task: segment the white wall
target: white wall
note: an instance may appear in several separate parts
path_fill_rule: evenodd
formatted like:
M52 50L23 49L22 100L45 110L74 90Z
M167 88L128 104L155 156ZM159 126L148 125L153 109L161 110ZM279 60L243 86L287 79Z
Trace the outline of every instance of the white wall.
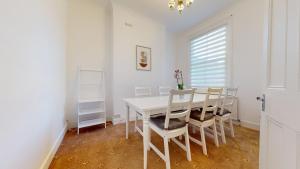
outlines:
M298 145L297 146L297 169L300 169L300 132L298 132L297 141Z
M64 130L65 124L65 116L64 112L65 100L65 15L66 5L64 0L25 0L0 1L0 75L1 79L0 90L0 112L1 116L0 121L0 147L1 151L0 156L0 169L36 169L40 167L47 156L52 147Z
M110 120L111 116L121 114L124 118L124 104L121 100L126 97L132 97L134 94L134 85L145 85L150 86L157 90L158 85L171 85L173 76L172 74L175 62L173 51L172 35L167 32L165 26L125 7L116 2L110 3L108 1L90 0L70 0L68 5L67 46L67 118L71 127L76 127L76 104L77 98L76 94L77 72L78 65L87 66L91 66L96 65L106 71L106 78L107 82L106 87L108 120ZM136 71L136 45L148 46L152 48L152 70L149 72ZM132 24L132 27L125 26L125 22Z
M297 166L298 168L296 169L300 169L300 132L298 132L297 141L298 145L297 146Z
M242 124L251 127L257 128L259 124L260 115L260 108L255 99L256 97L261 95L261 75L262 73L261 64L263 41L263 17L264 3L260 0L242 0L234 5L202 23L197 25L192 28L178 34L177 37L177 66L185 71L185 77L189 77L189 69L188 65L189 59L187 45L189 38L196 35L204 29L221 22L227 21L231 22L230 24L232 32L232 74L232 85L239 87L238 98L239 96L239 107L240 117ZM189 84L188 80L186 83Z
M125 106L122 100L124 98L134 96L134 86L149 86L153 88L154 94L158 94L157 90L159 85L176 85L172 83L174 64L174 58L172 55L172 46L166 44L170 42L172 36L167 33L165 26L125 7L117 3L113 3L113 77L113 108L114 114L120 114L124 119L125 115ZM136 71L136 45L146 46L151 48L152 56L152 70L148 72L146 71Z
M76 111L77 93L77 72L79 66L88 67L98 67L105 71L109 68L108 63L110 58L109 51L109 41L108 36L110 33L108 25L109 18L106 4L104 1L94 0L69 0L68 7L68 12L67 19L68 17L67 32L67 100L66 98L67 105L66 109L67 113L67 118L71 127L75 127L77 123ZM108 116L110 116L111 109L109 104L108 107ZM105 94L110 95L110 91ZM110 86L109 84L105 86Z

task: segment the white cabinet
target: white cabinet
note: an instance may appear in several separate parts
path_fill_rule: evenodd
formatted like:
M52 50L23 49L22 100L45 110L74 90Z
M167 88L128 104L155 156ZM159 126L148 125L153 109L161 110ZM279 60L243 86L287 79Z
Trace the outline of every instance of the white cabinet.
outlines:
M94 69L83 68L79 68L78 73L78 96L77 109L78 135L80 128L86 127L95 125L104 124L106 129L106 122L105 99L105 76L103 70L92 68Z

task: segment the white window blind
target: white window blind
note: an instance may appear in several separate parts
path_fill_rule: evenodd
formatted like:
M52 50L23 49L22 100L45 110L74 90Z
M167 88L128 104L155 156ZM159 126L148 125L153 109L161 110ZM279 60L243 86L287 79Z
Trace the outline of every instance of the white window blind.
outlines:
M190 41L190 62L191 84L192 87L219 87L226 86L227 80L227 68L226 70L227 65L226 61L227 51L227 28L225 25L207 33L195 38Z

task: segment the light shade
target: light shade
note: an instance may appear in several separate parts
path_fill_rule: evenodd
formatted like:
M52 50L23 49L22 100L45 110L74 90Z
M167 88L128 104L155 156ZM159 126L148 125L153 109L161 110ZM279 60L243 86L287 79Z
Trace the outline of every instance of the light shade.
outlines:
M177 5L177 9L180 14L182 14L183 10L184 10L185 6L190 7L191 5L194 1L195 0L169 0L168 5L170 9L175 9L176 7L176 3Z
M174 9L176 4L175 0L169 0L169 3L168 4L170 9Z
M193 2L193 0L186 0L186 6L189 7Z
M178 3L177 10L178 10L181 15L184 8L184 6L183 2L179 4Z

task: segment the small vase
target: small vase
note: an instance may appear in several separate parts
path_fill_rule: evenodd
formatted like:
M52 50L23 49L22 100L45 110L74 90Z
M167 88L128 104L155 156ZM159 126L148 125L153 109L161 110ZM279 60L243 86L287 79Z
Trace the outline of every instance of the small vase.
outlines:
M184 84L178 84L178 90L184 90ZM184 99L184 95L180 94L179 97L180 99Z
M178 90L184 90L184 84L178 84Z

